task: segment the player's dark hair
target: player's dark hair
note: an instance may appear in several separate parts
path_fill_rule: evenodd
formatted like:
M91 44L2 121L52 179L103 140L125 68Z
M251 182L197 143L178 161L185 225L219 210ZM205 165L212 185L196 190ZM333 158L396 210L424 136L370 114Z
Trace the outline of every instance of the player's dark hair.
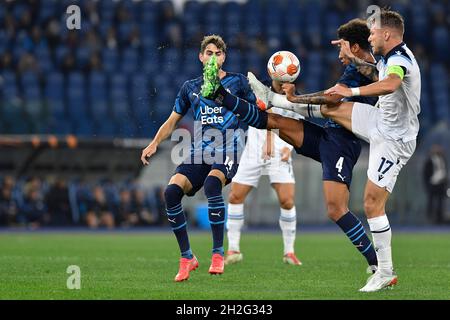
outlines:
M404 33L404 20L402 16L397 12L392 10L382 9L380 15L380 16L381 27L389 27L395 29L396 29L401 32L401 35L405 34Z
M338 28L337 33L339 39L343 39L350 42L350 46L356 43L360 48L369 52L371 47L368 39L370 35L370 31L365 20L359 19L354 19L342 25Z
M200 52L203 53L207 46L212 43L213 44L219 49L223 51L225 53L227 48L226 44L222 38L221 36L213 34L214 35L209 35L204 37L201 43Z

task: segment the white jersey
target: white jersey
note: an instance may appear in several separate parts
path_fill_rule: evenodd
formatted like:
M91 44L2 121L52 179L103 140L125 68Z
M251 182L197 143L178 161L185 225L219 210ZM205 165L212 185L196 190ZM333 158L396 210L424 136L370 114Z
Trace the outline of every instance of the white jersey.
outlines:
M413 54L409 48L402 42L378 61L377 66L380 81L384 79L388 76L387 71L389 66L402 66L406 71L401 86L393 93L385 95L379 97L379 105L380 111L377 126L381 134L390 139L406 142L416 139L419 129L418 115L420 111L421 76L419 67Z

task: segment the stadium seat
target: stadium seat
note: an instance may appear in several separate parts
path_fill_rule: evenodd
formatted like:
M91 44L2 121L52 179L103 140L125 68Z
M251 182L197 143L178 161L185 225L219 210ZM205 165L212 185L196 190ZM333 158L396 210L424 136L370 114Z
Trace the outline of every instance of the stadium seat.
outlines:
M56 61L55 61L57 66L61 66L62 63L64 58L69 52L68 48L62 45L57 47L55 53Z
M72 118L72 122L74 127L75 134L78 136L85 137L94 137L94 123L92 119L91 118L87 118L79 119Z
M145 75L141 74L136 74L131 77L131 91L130 89L131 96L132 106L135 118L145 122L149 120L149 103L150 99L149 94L149 88L147 79Z
M111 73L117 71L118 63L118 57L119 55L117 50L113 49L105 48L102 53L102 60L103 68L106 72Z
M22 90L26 90L29 87L37 87L39 86L39 82L38 77L36 73L31 71L29 71L24 73L23 73L20 78L20 79Z
M432 31L433 52L435 59L439 62L443 62L447 60L450 54L450 44L449 46L450 38L449 31L447 27L441 26Z
M128 74L134 73L137 70L138 66L138 53L136 49L128 48L122 52L121 63L121 69L123 73Z
M28 116L30 116L33 120L38 122L43 120L44 112L42 105L42 98L40 88L37 86L31 86L33 85L25 87L24 94L25 105L24 103L25 110Z
M76 62L78 66L78 67L82 69L86 67L87 64L90 57L91 52L90 51L87 47L79 47L76 52Z
M49 99L62 100L64 99L64 76L60 73L56 72L52 72L47 75L46 80L44 87L44 94L45 98Z
M118 120L117 125L117 131L120 136L125 137L131 138L135 138L139 137L138 132L138 130L136 122L132 117L127 115L127 116L122 118Z
M69 74L67 82L67 109L69 115L73 121L77 122L77 123L87 119L87 109L88 101L86 97L86 89L83 75L78 72L73 72Z
M95 135L99 137L112 137L116 136L117 132L116 124L115 121L110 120L104 121L104 119L102 119L102 120L94 122L93 125L93 130Z

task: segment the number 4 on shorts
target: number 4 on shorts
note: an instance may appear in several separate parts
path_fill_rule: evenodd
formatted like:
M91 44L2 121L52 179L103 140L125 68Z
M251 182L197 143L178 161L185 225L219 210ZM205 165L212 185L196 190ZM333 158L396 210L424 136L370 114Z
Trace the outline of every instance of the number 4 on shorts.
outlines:
M343 165L344 157L340 157L337 162L335 167L337 168L339 173L341 173L342 169L343 169Z

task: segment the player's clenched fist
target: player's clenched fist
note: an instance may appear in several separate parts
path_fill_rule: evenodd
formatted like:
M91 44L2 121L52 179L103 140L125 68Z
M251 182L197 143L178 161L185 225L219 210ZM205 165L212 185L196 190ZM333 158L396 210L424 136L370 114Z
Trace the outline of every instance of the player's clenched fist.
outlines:
M283 83L282 85L282 89L285 94L287 99L290 101L295 95L295 88L296 90L295 84L291 83Z
M152 143L151 143L144 149L143 149L141 157L141 160L144 165L148 165L149 163L147 159L149 159L157 150L157 145Z

